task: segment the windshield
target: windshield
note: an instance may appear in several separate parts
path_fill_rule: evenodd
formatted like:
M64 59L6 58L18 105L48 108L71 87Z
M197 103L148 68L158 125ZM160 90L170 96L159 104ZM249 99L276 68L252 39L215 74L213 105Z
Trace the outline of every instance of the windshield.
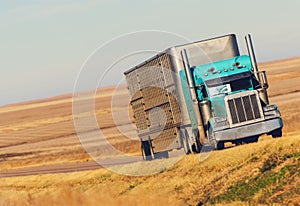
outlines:
M251 82L249 78L243 78L245 79L240 79L230 82L230 83L232 90L232 91L247 90L251 88L252 88L252 86Z
M228 76L212 79L205 81L206 84L209 92L211 96L215 96L217 95L224 94L235 91L243 90L247 90L253 88L251 81L251 73L249 72L245 72L241 73Z
M211 96L214 96L222 94L226 94L230 92L242 90L247 90L252 88L252 85L249 78L245 78L236 80L226 83L225 83L221 85L210 85L208 86L208 90Z
M230 84L227 84L223 85L216 86L210 87L208 87L208 90L211 96L217 96L215 95L225 94L231 92L231 88Z

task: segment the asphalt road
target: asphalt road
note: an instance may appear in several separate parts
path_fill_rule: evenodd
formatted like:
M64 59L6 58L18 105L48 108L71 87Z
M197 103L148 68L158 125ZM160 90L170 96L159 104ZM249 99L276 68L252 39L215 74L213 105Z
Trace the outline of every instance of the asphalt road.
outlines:
M34 175L45 174L66 173L83 171L99 169L105 167L111 167L117 165L128 164L143 160L140 158L142 157L134 157L133 155L133 157L109 159L101 161L101 165L99 164L95 161L90 161L73 163L61 164L57 164L45 165L33 167L22 168L10 170L1 170L0 173L0 178L8 177L25 176Z
M25 176L31 175L48 174L63 173L90 170L102 168L97 162L93 161L89 161L87 162L83 162L73 163L63 164L47 165L32 167L23 168L11 170L8 170L0 171L0 178L8 177Z

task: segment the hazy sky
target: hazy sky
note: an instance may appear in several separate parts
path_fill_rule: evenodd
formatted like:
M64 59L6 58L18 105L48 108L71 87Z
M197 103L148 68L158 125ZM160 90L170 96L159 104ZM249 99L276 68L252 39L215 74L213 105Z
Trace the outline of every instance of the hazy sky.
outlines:
M204 1L199 0L187 1L163 0L142 1L132 0L125 1L93 0L51 0L47 1L21 0L0 0L0 37L1 75L0 90L1 94L0 105L7 104L72 92L74 84L81 67L90 55L100 46L118 36L128 33L143 30L154 30L172 32L192 40L199 40L229 33L238 33L239 41L243 42L243 36L248 33L252 34L258 60L259 62L282 58L300 56L300 11L300 1L296 0L284 1L253 0L249 1L218 1L214 0ZM119 71L108 75L104 84L114 84L118 82L123 71ZM86 75L84 86L81 89L92 89L96 86L89 83L88 78L94 76L93 71ZM150 35L146 41L156 48L161 48L163 44L156 38L152 39ZM117 44L110 49L109 53L113 55L118 49ZM101 68L101 62L98 66L99 73L104 72L106 68ZM112 61L108 59L102 61Z

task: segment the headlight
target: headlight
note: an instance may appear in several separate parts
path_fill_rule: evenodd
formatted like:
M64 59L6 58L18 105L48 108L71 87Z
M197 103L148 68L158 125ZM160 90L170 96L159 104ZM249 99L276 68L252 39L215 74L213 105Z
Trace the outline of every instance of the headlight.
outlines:
M268 105L264 107L263 110L264 112L273 111L271 110L276 110L277 109L276 105Z
M229 124L226 118L222 118L218 117L216 118L214 118L214 126L216 130L225 129L229 127Z

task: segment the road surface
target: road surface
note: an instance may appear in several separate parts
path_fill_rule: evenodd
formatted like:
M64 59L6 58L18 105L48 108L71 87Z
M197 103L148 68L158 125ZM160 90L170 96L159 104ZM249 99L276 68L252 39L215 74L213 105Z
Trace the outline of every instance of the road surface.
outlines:
M0 173L0 178L8 177L25 176L31 175L48 174L62 173L77 172L82 171L99 169L105 167L111 167L117 165L128 164L143 160L140 158L142 157L136 157L131 157L124 158L116 159L118 158L103 160L101 163L101 165L94 161L79 162L75 163L57 164L45 165L33 167L22 168L10 170L1 170Z

